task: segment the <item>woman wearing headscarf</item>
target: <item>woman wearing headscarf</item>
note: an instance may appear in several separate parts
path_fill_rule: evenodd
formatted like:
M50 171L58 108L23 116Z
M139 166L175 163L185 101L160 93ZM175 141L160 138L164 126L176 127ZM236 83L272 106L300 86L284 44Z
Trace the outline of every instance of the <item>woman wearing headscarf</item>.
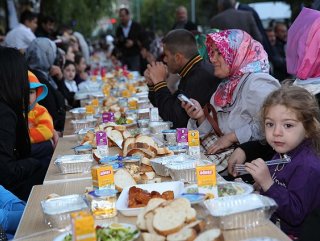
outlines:
M247 33L241 30L231 29L207 35L206 44L210 60L214 67L214 75L222 80L212 97L210 102L217 114L218 125L223 135L216 140L212 145L207 148L207 153L212 154L216 153L235 144L249 141L262 139L263 134L259 125L258 114L265 98L271 92L280 87L279 82L269 74L269 67L268 56L260 43L256 41ZM183 102L182 105L191 118L188 123L188 129L197 129L200 133L200 137L204 137L214 130L200 105L196 100L192 100L194 106ZM221 172L227 167L226 161L217 166L217 170Z
M58 89L58 85L50 75L50 70L52 69L54 62L56 58L57 50L56 44L47 38L36 38L29 46L26 51L26 57L30 70L34 73L41 83L46 85L48 89L48 95L41 101L38 103L46 107L53 119L54 127L56 131L62 132L64 128L65 118L65 104L63 96Z

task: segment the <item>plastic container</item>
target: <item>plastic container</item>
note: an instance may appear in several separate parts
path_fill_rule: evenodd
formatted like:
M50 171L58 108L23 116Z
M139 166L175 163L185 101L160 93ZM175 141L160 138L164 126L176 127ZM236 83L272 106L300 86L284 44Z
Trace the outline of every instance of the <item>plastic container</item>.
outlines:
M90 207L93 214L96 219L102 219L115 217L117 215L116 204L116 197L117 191L113 189L102 189L100 190L95 190L88 193L88 198L90 201Z
M170 129L172 126L172 122L166 121L168 122L155 121L157 122L149 122L149 126L151 133L162 133L162 131Z
M81 143L83 140L88 131L90 131L94 132L94 128L83 128L85 129L80 129L77 133L76 132L77 136L78 143Z
M137 122L139 128L148 128L149 126L149 124L150 120L148 119L139 119Z
M78 107L80 108L76 108L69 110L72 115L73 118L76 119L83 119L85 118L86 110L84 107Z
M64 229L70 225L70 213L82 210L86 211L90 211L84 197L80 195L69 195L67 196L63 196L50 199L41 201L41 205L44 215L45 221L51 228Z
M193 157L183 154L179 155L168 156L152 159L150 162L152 166L152 167L158 175L163 176L170 176L169 172L168 165L173 164L182 164L188 162L192 162L192 163L196 161Z
M73 126L74 131L77 132L82 129L89 128L94 128L96 124L97 120L98 119L93 118L91 119L86 119L72 120L71 122Z
M179 197L183 193L184 187L184 186L183 182L177 181L173 182L168 182L156 183L148 184L134 185L139 188L140 188L149 192L156 191L160 193L164 192L165 191L172 191L174 192L174 196L175 198ZM117 201L116 206L117 210L125 216L137 216L144 208L145 207L137 208L129 208L128 206L129 190L130 187L126 187L128 188L124 188L119 197Z
M199 161L187 161L183 163L174 163L167 165L168 171L169 169L169 174L173 180L180 180L187 183L196 183L197 179L196 178L196 165L204 165L213 164L209 161L203 160Z
M165 145L170 146L177 145L176 138L176 130L163 130L162 132L163 138L163 142L164 140Z
M275 201L268 197L257 194L247 194L249 195L221 197L223 198L206 200L204 203L210 214L218 219L219 227L222 229L228 229L249 228L265 224L270 218L273 212L277 209L277 205Z
M88 154L84 154L86 155L65 155L57 158L54 163L62 174L73 173L80 173L89 172L93 163L92 155Z
M138 109L138 118L139 120L144 119L150 119L150 109L148 108L144 109Z

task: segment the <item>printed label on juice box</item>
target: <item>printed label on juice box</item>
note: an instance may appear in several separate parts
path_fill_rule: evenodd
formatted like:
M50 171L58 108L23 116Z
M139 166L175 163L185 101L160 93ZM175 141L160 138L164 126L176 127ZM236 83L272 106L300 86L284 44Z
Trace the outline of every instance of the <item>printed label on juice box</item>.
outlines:
M86 110L86 114L89 115L93 115L94 113L94 106L92 105L87 105L85 106Z
M109 152L108 145L108 140L106 132L102 131L97 131L96 134L96 141L97 149L101 157L103 157L107 156Z
M188 129L186 128L177 128L176 131L176 140L178 144L187 144L188 142Z
M191 147L200 146L199 133L199 131L197 130L189 130L188 133L188 143L189 147Z
M99 105L99 100L97 99L92 99L91 103L94 107L98 107Z
M91 171L93 184L94 189L101 189L108 188L115 189L114 181L114 177L113 170L112 166L108 165L100 165L92 167Z
M113 122L115 121L115 117L113 112L104 112L102 115L102 119L103 123Z
M70 213L72 226L73 234L73 239L71 240L80 241L96 241L96 237L95 224L94 217L89 213L84 211L80 211L78 212Z
M210 189L216 186L217 181L216 178L216 166L214 165L207 165L203 166L197 166L196 169L196 174L198 187L206 188Z

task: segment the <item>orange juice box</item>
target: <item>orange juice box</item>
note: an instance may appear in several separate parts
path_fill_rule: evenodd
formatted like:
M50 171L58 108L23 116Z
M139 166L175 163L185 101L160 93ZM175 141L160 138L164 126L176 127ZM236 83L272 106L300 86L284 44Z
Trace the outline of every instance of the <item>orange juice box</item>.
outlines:
M199 131L197 130L189 130L188 133L188 141L189 149L188 151L189 155L193 156L197 158L200 158L201 154L200 152L200 148Z
M95 98L96 99L92 99L91 103L94 107L98 107L99 105L99 100Z
M94 113L94 106L92 105L87 105L85 106L86 110L86 114L89 115L93 115Z
M96 241L96 237L95 224L94 218L90 213L82 211L78 211L80 212L75 212L70 214L71 218L72 226L72 233L73 231L72 240L75 241Z
M203 166L197 166L196 169L196 174L198 187L199 189L202 188L211 189L216 186L217 182L216 173L216 166L214 165L205 165Z
M93 167L92 167L91 171L93 184L93 188L96 189L101 189L108 188L115 189L114 178L113 170L112 166L106 165L97 165Z
M122 97L129 98L131 96L130 93L128 89L124 90L122 92Z

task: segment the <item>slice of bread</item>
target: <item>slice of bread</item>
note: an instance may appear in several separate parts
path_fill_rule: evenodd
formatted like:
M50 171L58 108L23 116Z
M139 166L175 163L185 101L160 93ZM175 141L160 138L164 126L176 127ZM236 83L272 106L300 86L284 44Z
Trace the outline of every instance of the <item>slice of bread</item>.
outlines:
M222 233L220 229L215 228L206 231L200 234L195 240L196 241L224 241L224 239Z
M123 156L127 156L128 150L128 146L133 143L135 143L135 139L134 137L130 137L128 138L124 141L124 142L122 146L123 154Z
M155 172L151 171L153 172L146 172L140 175L143 181L144 180L151 180L155 178Z
M122 132L123 138L126 139L130 137L132 137L132 135L130 134L131 133L126 130Z
M160 198L151 198L147 205L142 212L141 211L137 217L137 226L140 230L145 231L147 231L147 225L146 221L145 216L147 213L152 211L158 207L167 200ZM150 218L149 221L151 221ZM151 227L148 228L151 229ZM151 223L152 225L152 222Z
M141 163L146 165L151 166L150 159L145 157L144 156L141 160Z
M187 211L186 223L191 223L195 221L196 221L196 210L193 208L189 208Z
M192 222L186 225L184 228L190 228L194 229L197 233L199 233L203 232L204 229L206 224L204 220L199 220Z
M94 160L98 162L98 164L101 158L101 156L98 150L96 149L97 150L93 150L92 157L93 155Z
M184 228L178 232L167 236L167 241L192 241L196 238L196 234L197 235L195 230L190 228Z
M153 212L149 212L147 213L146 213L144 217L145 217L145 221L147 229L148 232L152 234L157 234L156 230L154 228L153 224L154 216L155 216Z
M128 145L127 150L127 155L134 155L137 150L144 152L146 155L144 156L148 158L152 158L156 157L157 153L156 149L152 146L149 145L145 143L136 142Z
M120 192L125 188L128 187L133 186L137 184L133 177L130 174L126 169L119 169L114 175L114 181L116 189Z
M186 218L186 212L184 212L180 210L175 209L169 206L165 206L167 207L157 209L154 216L153 223L154 231L155 229L158 234L165 236L178 232L184 225Z
M123 140L124 140L121 132L117 130L112 130L109 137L112 141L116 143L118 147L119 146L121 149L122 147Z
M165 237L157 234L146 233L142 233L142 237L144 241L165 241L166 239Z
M157 148L157 146L153 139L151 139L153 138L148 136L142 135L140 135L136 137L136 142L139 143L137 142L148 144L148 145L153 147L156 148Z

